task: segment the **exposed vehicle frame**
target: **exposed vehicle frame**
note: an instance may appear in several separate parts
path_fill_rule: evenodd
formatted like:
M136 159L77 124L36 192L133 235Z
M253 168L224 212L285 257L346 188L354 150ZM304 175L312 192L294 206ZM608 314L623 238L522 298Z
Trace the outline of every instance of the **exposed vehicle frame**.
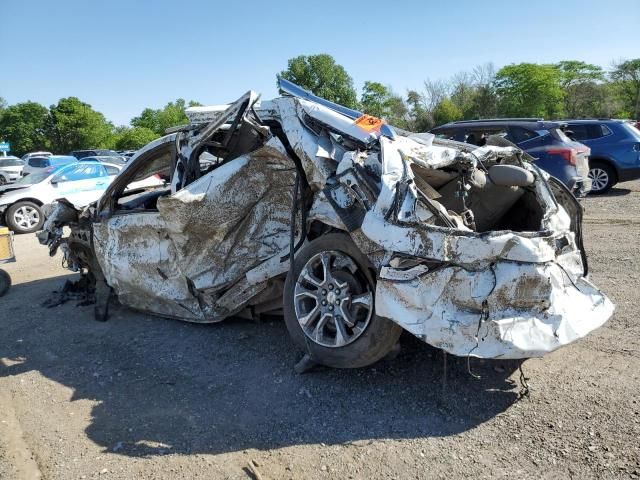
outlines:
M382 121L319 98L284 80L279 85L288 95L261 104L251 91L229 106L189 108L190 125L175 130L138 151L97 203L79 212L63 200L55 205L39 238L53 252L62 247L67 266L96 280L96 317L105 319L112 294L128 307L193 322L217 322L231 316L283 311L290 336L314 361L336 367L357 367L373 363L392 350L403 328L428 343L455 355L491 358L524 358L542 355L577 339L603 324L615 309L607 297L587 280L587 260L582 241L582 208L565 186L534 166L523 152L502 139L490 137L483 148L393 129ZM125 191L131 181L154 174L169 177L171 188L137 192ZM216 159L203 170L202 155ZM71 226L71 235L64 237L63 226Z

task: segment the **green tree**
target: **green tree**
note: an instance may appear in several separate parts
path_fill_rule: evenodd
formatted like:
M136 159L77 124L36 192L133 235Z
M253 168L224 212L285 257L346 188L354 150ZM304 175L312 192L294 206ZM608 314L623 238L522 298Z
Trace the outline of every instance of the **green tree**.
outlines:
M560 61L556 66L560 72L560 84L565 93L564 104L565 113L569 118L589 117L598 116L603 109L605 89L600 88L600 83L606 79L602 68L596 65L574 60Z
M408 90L406 102L409 114L409 119L407 127L408 130L416 132L426 132L434 126L432 118L425 105L424 95L415 90Z
M476 118L477 114L475 110L476 105L475 101L477 94L477 89L474 83L472 75L466 72L460 72L452 78L452 84L450 100L462 114L463 118L468 119Z
M59 100L57 104L50 107L50 112L47 124L47 131L53 147L56 152L64 153L79 149L96 148L105 148L111 146L113 126L107 121L102 113L96 111L88 104L81 101L76 97L67 97Z
M360 106L364 113L385 119L391 125L402 128L408 128L408 123L409 109L402 97L394 93L390 88L385 86L378 82L366 81L362 91Z
M616 88L624 102L625 107L631 116L635 119L640 119L640 58L630 60L622 61L614 65L614 70L609 74L615 84Z
M48 112L47 107L34 102L28 101L10 106L3 110L0 119L0 140L8 141L11 145L12 153L20 156L31 151L48 150L51 146L46 135L46 127Z
M201 105L197 102L193 101L185 102L185 100L180 98L174 102L170 102L160 109L145 108L138 117L134 117L131 121L131 125L135 127L140 127L148 129L154 132L159 136L164 135L167 129L173 127L189 123L188 118L184 112L187 107Z
M387 102L388 114L386 120L393 126L408 130L410 130L411 125L410 111L408 106L404 99L399 95L392 93Z
M307 56L303 55L288 60L288 68L284 71L280 72L279 76L300 86L325 99L350 108L358 108L357 96L352 79L341 65L337 64L332 56L327 54L319 54Z
M442 99L436 106L433 111L433 121L436 126L444 124L452 121L459 120L463 118L463 113L458 106L449 99Z
M362 110L368 114L380 118L387 118L389 114L390 100L392 96L391 91L386 87L380 83L377 82L365 81L360 101Z
M464 119L470 119L495 118L497 115L497 96L494 86L496 73L494 65L489 62L475 67L469 75L472 83L473 93L469 106L468 103L463 110Z
M497 72L494 84L498 96L499 114L514 117L523 116L554 118L562 115L564 95L561 85L561 72L555 65L523 63L505 66Z
M114 148L118 150L136 150L159 137L157 133L150 129L145 127L124 127L116 130L114 141Z

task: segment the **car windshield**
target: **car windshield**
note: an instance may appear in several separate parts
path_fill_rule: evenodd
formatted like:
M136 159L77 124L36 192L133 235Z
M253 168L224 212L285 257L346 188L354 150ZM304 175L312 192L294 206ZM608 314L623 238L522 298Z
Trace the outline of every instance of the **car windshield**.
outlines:
M14 159L0 159L0 168L3 167L10 167L23 166L25 162L21 162L23 161L16 158Z
M634 126L629 123L625 122L622 125L625 130L633 137L637 140L640 141L640 130Z
M37 173L33 173L23 177L16 181L13 185L30 185L42 182L44 180L50 176L52 172L39 172Z

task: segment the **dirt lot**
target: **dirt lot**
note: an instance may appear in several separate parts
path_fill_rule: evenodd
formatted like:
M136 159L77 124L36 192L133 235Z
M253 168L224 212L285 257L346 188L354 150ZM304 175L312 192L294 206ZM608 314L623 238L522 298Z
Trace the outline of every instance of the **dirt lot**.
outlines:
M163 478L252 479L247 470L251 461L263 479L334 478L635 478L640 477L640 308L640 182L620 184L609 196L586 199L586 238L592 278L618 305L614 318L594 334L543 359L527 360L523 366L530 388L530 397L521 398L517 363L470 361L470 376L466 360L448 356L446 382L443 373L443 355L411 338L403 337L401 355L366 369L346 371L324 369L305 375L294 374L293 365L298 359L281 320L259 324L238 320L207 326L186 324L115 308L108 323L94 322L92 306L77 307L73 301L48 310L40 305L71 276L31 235L16 237L18 263L6 265L16 285L0 302L0 479Z

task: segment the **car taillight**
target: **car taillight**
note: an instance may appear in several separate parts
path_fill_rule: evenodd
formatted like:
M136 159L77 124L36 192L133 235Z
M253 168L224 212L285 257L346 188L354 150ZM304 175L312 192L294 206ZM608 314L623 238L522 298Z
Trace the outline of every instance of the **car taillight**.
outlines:
M559 155L569 164L576 167L578 153L576 149L570 148L556 148L554 149L548 149L547 152L553 155Z

